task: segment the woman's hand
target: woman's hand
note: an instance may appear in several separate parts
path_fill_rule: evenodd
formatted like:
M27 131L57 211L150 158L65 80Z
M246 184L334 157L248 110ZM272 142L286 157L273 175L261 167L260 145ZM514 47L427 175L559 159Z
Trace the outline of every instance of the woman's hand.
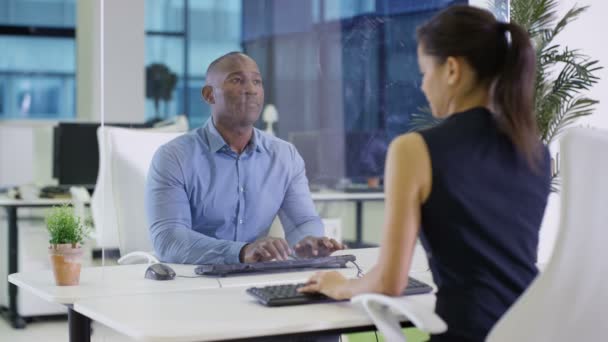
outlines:
M309 279L305 286L300 288L298 291L308 293L320 292L334 299L340 300L345 299L350 299L352 296L351 292L348 287L349 280L339 273L335 271L329 272L317 272Z

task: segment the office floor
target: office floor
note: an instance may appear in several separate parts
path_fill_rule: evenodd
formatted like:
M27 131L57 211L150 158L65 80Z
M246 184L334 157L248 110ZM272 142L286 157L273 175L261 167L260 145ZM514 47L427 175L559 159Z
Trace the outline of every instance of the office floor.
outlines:
M58 320L53 321L37 322L28 325L26 329L20 330L13 329L5 320L0 319L0 340L4 341L21 342L39 341L60 342L68 341L67 321L65 320L58 321Z

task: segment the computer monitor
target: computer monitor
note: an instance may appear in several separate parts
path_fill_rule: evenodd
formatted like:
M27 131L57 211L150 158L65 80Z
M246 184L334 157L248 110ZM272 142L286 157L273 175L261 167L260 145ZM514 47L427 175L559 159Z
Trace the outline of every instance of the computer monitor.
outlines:
M97 179L99 163L99 148L97 138L97 130L100 125L99 123L60 123L54 128L53 153L53 177L56 178L61 186L83 186L92 191ZM142 124L122 123L120 124L109 124L106 126L115 126L135 128L151 127L147 124Z

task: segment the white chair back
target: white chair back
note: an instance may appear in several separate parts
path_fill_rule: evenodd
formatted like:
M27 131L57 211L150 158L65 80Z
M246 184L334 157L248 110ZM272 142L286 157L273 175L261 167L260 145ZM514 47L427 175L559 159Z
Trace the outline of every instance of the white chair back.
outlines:
M100 148L105 156L96 188L92 201L95 225L103 230L102 236L114 238L122 256L138 251L148 252L153 250L149 236L144 203L145 181L150 163L154 154L159 147L184 133L168 132L160 132L153 130L131 129L112 127L106 127L98 130L98 137L100 142ZM101 146L103 140L105 146Z
M608 166L608 131L576 128L568 131L561 141L561 174L562 180L560 229L553 254L545 269L496 325L490 333L487 340L491 342L514 341L596 341L605 340L608 335L608 324L604 321L608 311Z

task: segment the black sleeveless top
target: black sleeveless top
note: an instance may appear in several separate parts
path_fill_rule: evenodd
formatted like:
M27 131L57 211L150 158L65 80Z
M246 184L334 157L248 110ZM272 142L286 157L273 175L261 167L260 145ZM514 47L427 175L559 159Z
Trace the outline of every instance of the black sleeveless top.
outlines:
M429 197L422 207L422 221L421 240L426 250L434 280L438 287L436 313L446 321L449 330L446 334L433 336L432 341L483 341L491 328L522 293L537 275L536 261L539 230L550 191L550 155L545 147L537 169L533 171L525 159L516 149L508 137L500 131L492 113L484 108L477 108L449 116L441 125L420 132L427 145L432 165L432 188Z

